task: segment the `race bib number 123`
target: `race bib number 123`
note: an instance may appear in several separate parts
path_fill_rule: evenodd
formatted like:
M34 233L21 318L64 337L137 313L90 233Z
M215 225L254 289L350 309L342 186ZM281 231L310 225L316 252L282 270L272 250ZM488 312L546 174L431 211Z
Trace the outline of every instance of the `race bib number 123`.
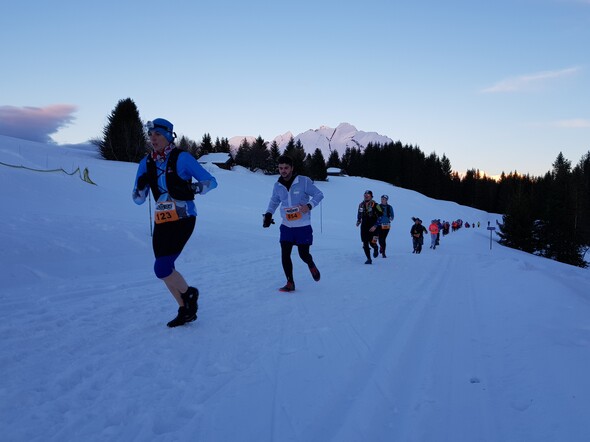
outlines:
M167 222L176 221L179 219L175 203L172 201L164 201L156 204L155 213L155 223L159 224Z

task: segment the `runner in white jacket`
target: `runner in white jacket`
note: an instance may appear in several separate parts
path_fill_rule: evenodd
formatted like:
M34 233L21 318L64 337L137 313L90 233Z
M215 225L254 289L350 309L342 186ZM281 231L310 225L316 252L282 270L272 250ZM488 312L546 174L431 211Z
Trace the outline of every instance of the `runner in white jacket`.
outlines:
M279 172L281 176L274 185L272 195L266 213L264 214L263 227L267 228L274 222L272 216L279 206L282 219L280 230L280 240L282 255L282 264L287 280L286 285L278 290L286 292L295 291L291 254L293 246L297 245L300 258L307 264L315 281L320 281L320 273L316 266L310 253L310 247L313 242L313 232L311 224L311 210L319 204L323 198L323 193L317 188L309 177L298 175L293 171L293 160L289 157L284 155L279 158Z

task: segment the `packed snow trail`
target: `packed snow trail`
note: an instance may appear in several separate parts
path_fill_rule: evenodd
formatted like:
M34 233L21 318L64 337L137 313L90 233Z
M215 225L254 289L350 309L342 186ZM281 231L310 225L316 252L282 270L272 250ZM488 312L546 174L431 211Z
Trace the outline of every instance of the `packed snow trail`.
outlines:
M165 325L177 312L173 300L153 274L147 207L134 207L129 196L135 165L105 162L84 154L79 158L90 170L97 187L69 177L41 175L19 170L0 170L0 185L8 189L5 204L16 209L1 228L0 305L0 434L10 441L147 440L216 441L464 441L585 441L590 427L585 411L590 409L590 331L589 272L498 246L489 251L489 235L485 229L464 229L442 238L440 248L411 254L410 216L456 218L496 222L494 216L377 182L358 178L335 178L319 185L327 198L313 214L315 238L312 253L323 277L317 283L293 251L296 292L288 294L277 291L283 283L277 225L262 230L261 219L275 178L242 171L215 171L221 187L198 201L199 215L195 232L176 266L201 292L198 321L172 330ZM388 193L397 215L388 239L388 256L366 266L354 214L366 188ZM20 153L33 156L33 145Z

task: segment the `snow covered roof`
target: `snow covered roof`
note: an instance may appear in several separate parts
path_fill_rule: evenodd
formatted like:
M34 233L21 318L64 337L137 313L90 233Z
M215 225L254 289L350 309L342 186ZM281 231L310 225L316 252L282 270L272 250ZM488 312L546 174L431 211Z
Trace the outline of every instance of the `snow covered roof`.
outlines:
M201 156L198 160L200 164L204 164L208 163L219 164L224 164L231 160L231 155L228 153L212 153Z
M329 175L338 175L342 174L342 169L334 167L329 167L331 168L327 168L326 173Z

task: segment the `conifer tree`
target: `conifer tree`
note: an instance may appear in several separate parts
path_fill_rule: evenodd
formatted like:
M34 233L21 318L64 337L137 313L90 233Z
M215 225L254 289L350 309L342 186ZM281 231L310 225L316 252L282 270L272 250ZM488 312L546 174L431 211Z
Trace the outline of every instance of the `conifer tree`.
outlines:
M574 179L574 197L576 209L576 213L575 228L580 231L581 240L587 250L590 245L590 150L582 158L573 171Z
M546 247L541 252L543 256L562 262L582 267L586 266L582 253L583 244L580 235L580 231L576 229L576 216L575 203L573 197L573 183L571 169L571 162L560 152L553 165L553 169L550 175L550 185L546 200L543 228L541 232L541 238Z
M348 175L355 176L363 176L362 159L362 154L358 148L351 148L347 147L342 157L341 162L342 167Z
M279 147L277 142L274 139L270 147L268 165L267 169L270 174L276 174L278 170L278 159L281 155Z
M201 155L201 153L197 143L193 140L183 135L179 140L175 143L177 147L188 152L196 158L199 158Z
M206 155L214 152L214 150L211 137L209 133L205 133L202 138L202 140L200 144L200 149L201 155Z
M95 141L95 142L103 159L109 160L131 162L139 162L146 154L148 150L148 144L146 134L135 103L131 98L120 100L108 118L108 123L103 130L103 138Z
M327 170L325 160L322 151L317 147L313 154L310 158L308 165L308 171L309 177L313 180L325 181L327 178Z
M506 213L503 216L503 222L498 233L500 237L500 244L530 253L535 252L535 222L532 211L530 196L526 192L522 186L515 190Z
M452 179L451 181L452 169L450 160L444 153L441 159L440 157L439 186L440 186L439 193L439 198L449 200L447 199L451 199Z
M328 158L327 167L330 168L330 167L339 168L341 167L341 164L339 154L337 150L332 150Z
M239 147L236 154L235 161L236 165L242 166L248 168L250 167L251 155L251 145L245 137Z
M268 142L267 142L259 135L252 144L250 152L250 162L249 169L253 171L262 170L266 172L269 166L269 157L270 153L267 147Z
M305 175L307 174L305 164L305 156L306 156L304 148L300 140L295 143L292 137L285 148L284 154L292 158L294 170L299 174Z
M176 146L182 150L189 151L190 153L190 142L191 140L187 137L183 135L175 142Z
M227 138L221 138L221 140L218 136L214 144L214 152L221 153L231 153L231 151L229 141Z
M365 148L362 157L363 159L362 164L363 168L362 175L363 176L375 179L379 179L384 180L380 173L381 169L379 158L380 154L379 146L369 143Z
M188 151L192 155L196 158L200 158L200 156L202 156L199 146L197 142L193 140L189 140Z
M304 161L304 168L306 172L305 175L310 176L311 176L310 172L312 159L311 154L306 154Z
M448 157L447 158L445 154L444 153L441 159L441 171L444 177L450 179L452 171L451 163Z
M290 156L292 159L292 153L295 148L295 142L293 137L291 137L288 142L284 150L283 154Z

